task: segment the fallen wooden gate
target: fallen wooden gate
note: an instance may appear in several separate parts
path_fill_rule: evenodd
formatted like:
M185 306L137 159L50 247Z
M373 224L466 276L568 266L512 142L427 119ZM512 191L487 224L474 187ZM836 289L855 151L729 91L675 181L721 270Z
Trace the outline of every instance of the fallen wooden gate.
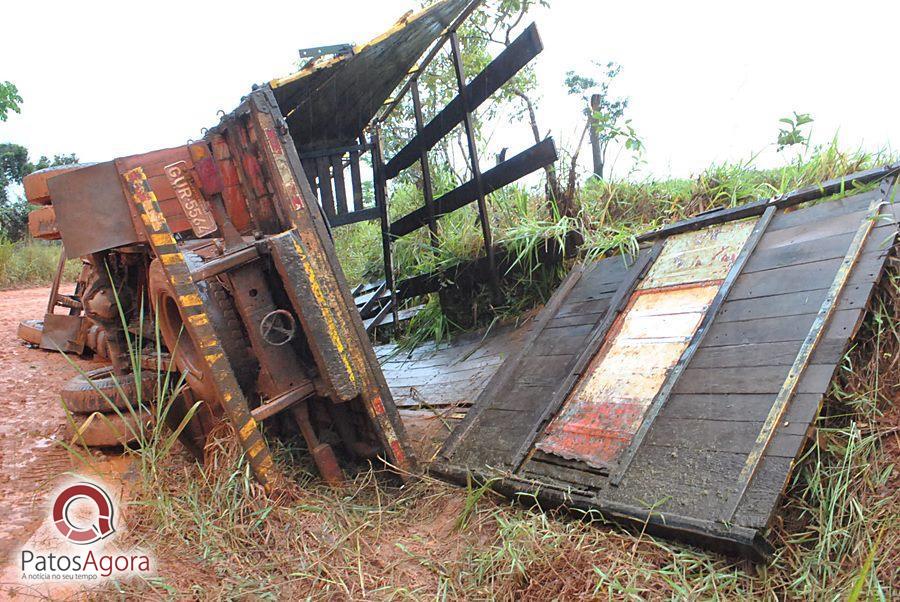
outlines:
M648 530L758 557L770 550L765 536L778 501L839 363L861 322L870 296L895 242L900 207L894 203L898 165L861 173L772 199L706 214L639 237L645 244L636 258L613 257L574 269L539 315L520 349L500 365L468 414L447 439L431 471L459 483L474 476L509 494L526 492L546 503L597 511L614 519L647 525ZM864 184L873 189L835 200L810 203Z

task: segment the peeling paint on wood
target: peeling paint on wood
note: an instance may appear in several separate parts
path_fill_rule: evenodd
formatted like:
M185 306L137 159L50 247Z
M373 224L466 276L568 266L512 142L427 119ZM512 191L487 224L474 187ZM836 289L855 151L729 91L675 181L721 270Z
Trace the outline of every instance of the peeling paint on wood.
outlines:
M550 424L535 448L568 459L580 460L594 467L607 467L627 448L640 427L648 408L691 341L726 276L753 229L756 220L729 223L675 236L668 240L665 247L612 329L610 334L558 415Z
M643 290L666 286L718 280L724 279L754 227L756 219L727 223L697 231L677 235L668 239L662 253L653 266L639 288Z
M578 459L598 468L607 465L627 447L638 428L647 408L662 385L670 368L678 361L717 291L719 283L669 290L638 291L612 331L612 335L591 363L584 377L538 444L538 449L570 459Z

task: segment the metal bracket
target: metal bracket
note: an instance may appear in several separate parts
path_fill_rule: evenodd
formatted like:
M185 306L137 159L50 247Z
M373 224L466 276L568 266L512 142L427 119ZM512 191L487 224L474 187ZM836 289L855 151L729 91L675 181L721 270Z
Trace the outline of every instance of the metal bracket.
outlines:
M353 54L353 45L348 43L338 44L304 48L298 51L300 59L313 59L328 55L333 55L340 56Z

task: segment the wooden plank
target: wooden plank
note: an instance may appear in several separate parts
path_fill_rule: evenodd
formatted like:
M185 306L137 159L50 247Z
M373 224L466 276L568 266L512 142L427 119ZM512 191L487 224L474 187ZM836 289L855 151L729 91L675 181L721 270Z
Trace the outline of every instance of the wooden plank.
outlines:
M369 208L357 211L352 211L329 218L329 225L333 228L371 220L379 219L379 209L376 207Z
M330 173L328 160L324 157L318 157L316 161L317 176L318 180L320 202L329 221L330 222L336 215L332 189L332 183Z
M768 393L749 394L745 393L715 393L693 394L673 393L658 420L690 419L697 420L724 420L737 423L745 423L750 422L762 424L771 408L774 396ZM793 423L803 423L804 427L809 424L812 417L808 415L805 408L812 404L817 404L822 398L822 394L812 393L798 393L784 416L784 420Z
M598 313L599 312L605 312L615 291L603 296L584 301L572 302L568 298L557 313L557 317L564 317Z
M717 347L702 347L696 354L691 363L691 368L717 368L721 369L760 366L787 365L791 364L799 351L802 340L753 344L741 344ZM813 363L837 363L843 355L847 340L837 338L831 339L825 338L819 345L813 357Z
M818 203L807 207L793 208L779 212L773 220L768 231L773 232L800 225L813 223L841 215L865 210L876 196L881 193L877 187L875 189L845 197L841 199L836 199Z
M817 290L828 287L841 261L840 259L830 259L793 266L746 274L736 283L729 300L757 298L796 292ZM871 285L878 276L885 256L883 250L863 254L852 275L849 285Z
M654 423L645 440L645 445L667 448L680 451L685 450L714 451L748 454L753 448L756 436L763 424L763 420L757 422L701 419L679 419L661 418ZM793 458L806 439L810 425L797 422L783 421L777 428L773 436L772 444L767 451L768 456ZM774 397L769 396L770 403Z
M759 250L765 250L812 241L848 233L855 233L862 221L870 218L870 210L863 209L852 213L837 215L820 221L805 223L768 234L759 244ZM878 226L891 225L885 220L878 220Z
M817 290L788 293L760 298L738 299L726 302L720 312L717 322L719 324L736 321L753 320L764 318L772 318L815 313L820 306L828 290L823 288ZM857 286L849 288L842 296L838 305L839 310L865 307L871 292L865 287Z
M339 215L348 213L348 206L345 183L343 172L344 168L341 155L331 155L331 163L336 201L336 213Z
M579 466L574 462L569 465L565 464L565 460L542 453L541 457L532 457L523 465L522 474L533 479L541 480L549 478L564 484L570 484L588 490L595 490L599 488L599 484L605 482L604 473L590 468L585 465Z
M364 210L364 203L363 190L361 181L360 164L360 156L359 151L350 151L351 186L352 190L354 212Z
M393 179L402 171L419 159L422 151L430 149L463 120L467 111L474 111L544 48L535 24L531 24L508 46L481 71L466 87L465 93L468 98L468 107L464 106L462 94L456 96L414 137L385 165L385 179Z
M666 516L674 514L701 520L715 521L719 516L724 499L722 494L734 480L739 473L746 454L711 450L683 449L647 445L640 448L631 468L620 486L603 489L598 496L597 505L601 507L611 502L625 503L652 510L654 514ZM759 473L759 486L780 491L784 476L790 470L791 462L790 458L766 457Z
M582 325L561 329L547 329L535 344L532 355L543 357L565 354L577 353L582 350L586 340L594 329L595 325Z
M538 422L532 427L531 431L519 447L511 464L514 471L518 469L536 442L538 437L552 418L557 413L600 348L620 314L626 306L641 279L663 251L664 241L657 241L652 248L641 252L635 260L611 302L604 318L592 330L589 338L583 348L579 349L581 354L566 378L556 389L552 400L546 404ZM580 326L562 330L574 330L585 327Z
M674 394L770 394L774 397L780 390L790 371L791 365L745 367L737 369L703 368L689 367L674 388ZM809 365L799 381L796 390L800 393L825 393L834 372L834 364Z
M556 149L552 138L548 138L483 173L482 180L485 194L489 194L557 160ZM479 199L475 180L470 180L434 200L434 212L437 217L456 210ZM391 224L391 234L396 237L404 236L428 224L429 211L427 207L421 207L398 219Z
M726 522L732 519L759 467L761 459L766 450L792 396L797 392L810 369L809 361L816 346L821 339L834 313L836 303L849 279L851 273L859 261L868 236L872 231L874 220L864 219L859 226L855 237L835 274L828 293L795 361L782 385L763 427L759 432L753 450L748 456L725 508L720 518ZM882 196L872 202L869 210L876 216L881 212Z
M783 316L742 321L718 323L714 324L706 341L705 347L731 346L758 343L772 343L788 341L803 341L817 316L817 313L792 316ZM863 310L859 308L836 311L833 320L835 327L829 333L829 338L839 338L845 340L849 337L859 320Z

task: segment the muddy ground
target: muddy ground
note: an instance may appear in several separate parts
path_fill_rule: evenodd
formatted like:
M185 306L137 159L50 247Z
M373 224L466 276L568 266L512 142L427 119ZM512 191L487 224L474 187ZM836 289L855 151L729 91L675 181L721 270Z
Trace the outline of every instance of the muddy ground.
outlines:
M3 569L9 569L9 559L32 537L46 519L48 511L48 498L58 482L70 472L101 471L101 478L119 480L129 469L128 461L114 450L106 454L96 450L89 466L75 458L59 443L72 437L58 391L78 370L59 353L31 347L18 338L16 331L20 320L41 318L46 310L49 288L37 288L0 291L0 502L4 511L4 520L0 522L0 557ZM404 421L410 429L410 441L422 457L430 458L447 432L442 422L429 412L404 411ZM71 356L70 360L86 372L104 363ZM63 294L71 292L71 287L61 289Z
M46 507L46 494L53 490L55 480L62 474L76 467L66 450L56 442L65 436L67 420L57 391L78 372L59 353L31 348L16 336L17 325L22 319L43 318L50 288L0 291L0 500L4 509L5 520L0 525L0 550L8 553L25 543L44 518ZM72 359L84 369L89 370L102 364L77 358Z

